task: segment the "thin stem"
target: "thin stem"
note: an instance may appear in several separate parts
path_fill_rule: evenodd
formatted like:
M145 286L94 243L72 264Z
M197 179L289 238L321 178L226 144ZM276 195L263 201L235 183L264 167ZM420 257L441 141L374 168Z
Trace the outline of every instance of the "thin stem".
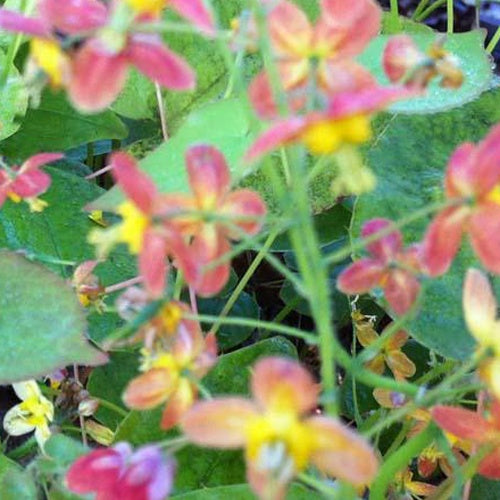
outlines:
M447 33L451 34L452 32L453 34L454 24L454 4L453 0L447 0Z
M278 235L278 232L271 232L263 246L242 277L230 296L219 315L220 319L224 318L231 310L241 293L244 289L265 257ZM212 334L216 334L220 326L220 321L217 321L212 327L210 331Z
M432 4L423 11L416 19L416 21L420 22L424 20L433 12L437 9L445 4L449 0L438 0Z
M99 398L92 396L92 399L94 399L98 401L100 406L102 407L110 410L124 418L128 416L129 412L126 410L107 400Z
M88 444L87 436L85 428L85 423L84 416L80 414L78 415L79 419L79 426L80 426L82 442L84 446L87 446ZM73 372L76 383L82 387L83 387L80 381L78 365L77 364L73 364Z
M399 11L398 0L390 0L390 13L389 32L392 34L397 33L401 31L401 23L399 17Z
M500 40L500 25L496 30L493 36L488 44L486 48L486 51L491 54L493 52L497 45Z
M429 0L421 0L418 5L413 14L411 17L412 20L415 20L427 6L429 2Z
M314 345L318 345L318 339L315 335L308 333L296 328L285 325L259 320L237 317L233 317L219 318L219 316L205 315L184 314L183 317L199 321L205 323L210 323L214 324L220 320L220 323L230 325L252 327L277 332L304 340L309 344Z
M90 180L100 176L109 171L113 169L113 165L110 164L90 174L85 177L86 180Z
M105 294L109 294L140 283L144 280L142 276L138 276L128 280L109 286L104 289Z
M305 473L300 473L298 478L301 482L310 487L323 494L327 498L332 499L336 498L336 490L330 486L329 486L323 481L310 475Z
M166 141L168 140L168 132L166 115L166 111L161 91L160 85L155 81L155 90L159 113L163 140Z

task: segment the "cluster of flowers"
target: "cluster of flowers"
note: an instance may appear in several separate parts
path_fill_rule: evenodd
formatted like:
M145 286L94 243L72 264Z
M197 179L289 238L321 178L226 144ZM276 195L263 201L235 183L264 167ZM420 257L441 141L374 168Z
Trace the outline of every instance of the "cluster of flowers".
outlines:
M77 109L87 112L94 112L104 109L114 101L124 86L130 65L134 66L149 78L168 89L179 90L192 90L196 83L195 74L185 61L166 47L160 35L148 29L150 25L161 20L161 12L167 4L174 9L202 32L210 36L214 31L214 24L210 13L202 0L114 0L108 5L98 0L41 0L38 4L38 17L29 17L4 8L0 8L0 29L23 33L31 37L30 60L32 69L28 73L42 74L44 80L49 82L53 87L66 89L71 100Z

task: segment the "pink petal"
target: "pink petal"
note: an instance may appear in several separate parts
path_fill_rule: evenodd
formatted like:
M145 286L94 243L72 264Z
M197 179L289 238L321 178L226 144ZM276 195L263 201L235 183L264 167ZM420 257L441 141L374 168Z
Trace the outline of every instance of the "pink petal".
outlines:
M186 379L182 379L176 391L170 396L162 415L161 428L165 430L168 430L174 427L179 423L181 419L193 405L195 398L195 394L194 390L191 386L191 383Z
M122 53L116 54L111 53L97 40L91 39L77 53L73 60L72 76L68 90L71 99L76 108L84 112L96 112L107 108L117 97L125 84L128 72L128 60Z
M276 149L279 147L288 143L300 136L302 132L306 129L308 122L304 117L292 117L288 119L276 122L273 126L258 137L247 152L245 156L245 161L253 161L267 153Z
M431 276L436 276L444 274L449 268L460 246L462 235L467 214L462 208L454 208L452 207L443 211L436 216L428 228L423 241L421 249L421 258L423 269Z
M355 3L348 0L321 0L322 11L321 15L322 23L329 25L332 32L339 32L343 34L336 47L337 57L350 57L359 54L373 37L379 33L382 14L381 8L372 0L357 0ZM352 36L353 31L356 31L356 36Z
M112 488L118 480L124 467L124 463L122 455L112 448L110 449L98 449L76 460L69 469L66 475L66 483L69 490L75 493L82 494L94 492L103 492Z
M277 56L285 59L296 58L303 58L304 49L311 46L313 33L312 28L306 16L303 11L291 2L282 0L277 5L271 12L268 18L269 33L273 48Z
M184 59L174 53L165 47L160 37L156 35L142 34L137 34L132 36L127 49L126 53L130 61L144 74L149 78L166 88L174 90L194 90L196 83L196 79L193 71Z
M60 153L41 153L31 157L22 164L20 171L22 173L34 169L38 169L38 168L47 164L64 158L64 154Z
M45 192L49 187L51 183L51 177L46 173L37 169L32 169L32 170L19 174L11 184L9 190L13 192L22 198L26 198L35 197Z
M205 226L204 230L193 239L191 247L192 252L198 263L202 268L202 276L196 284L195 289L198 294L202 296L211 296L216 294L222 290L228 281L230 273L230 261L229 259L213 268L204 271L203 268L212 262L221 258L230 250L230 246L223 232L209 226Z
M205 6L203 0L170 0L168 4L181 15L208 34L214 34L215 30L214 21L210 12Z
M406 76L408 71L415 67L425 56L420 51L411 37L407 35L397 35L390 38L384 50L383 57L383 64L384 70L389 80L393 83L398 83L402 78Z
M478 468L478 473L490 479L496 480L500 480L500 448L496 447L495 449L482 460Z
M477 187L476 184L477 180L474 172L475 168L477 154L475 145L471 143L464 143L457 148L450 157L445 176L445 188L446 196L450 198L475 195Z
M190 147L186 153L186 163L190 186L198 203L200 209L203 208L212 209L218 205L229 190L231 180L229 170L224 155L218 150L211 146L202 144Z
M339 422L333 419L324 417L312 417L305 422L310 431L311 439L315 446L311 460L316 467L330 476L343 480L357 486L365 486L371 482L375 476L378 468L378 461L372 448L362 437Z
M346 91L335 95L331 98L328 109L328 115L333 118L341 118L345 116L356 114L368 114L382 110L394 102L416 96L421 92L403 87L385 87L375 86L356 91Z
M432 417L437 424L444 430L462 439L470 440L476 443L487 443L491 438L493 432L495 432L494 427L476 412L462 408L445 406L436 406L431 411Z
M145 287L153 298L161 297L165 291L166 279L168 267L166 259L167 251L167 243L164 237L153 229L147 231L144 235L143 245L138 258L138 267L140 275L142 276Z
M286 500L286 492L289 478L273 477L272 471L267 470L263 470L256 464L252 462L247 462L247 469L246 474L248 483L259 499Z
M123 152L112 153L110 160L110 164L112 167L112 174L115 180L128 198L145 214L150 214L153 208L154 202L158 194L156 187L152 180L145 174L141 172L134 158L128 154Z
M123 394L123 400L127 407L140 410L145 410L154 408L166 401L175 389L177 382L177 378L173 376L170 371L165 368L153 368L132 379L128 384Z
M372 289L380 285L386 271L385 265L373 259L360 259L352 264L342 271L338 277L337 284L337 288L345 294L354 295L365 293Z
M387 301L396 314L401 315L406 314L417 300L420 290L420 284L417 278L407 270L395 269L389 272L387 280L383 288L385 295Z
M287 412L302 414L316 408L320 387L314 380L310 373L297 362L291 359L276 357L267 357L260 360L255 364L251 382L251 390L258 405L264 410Z
M391 260L401 251L402 245L402 236L400 230L394 230L389 233L368 244L367 249L374 257L382 262L387 262ZM363 238L366 238L374 235L384 230L390 229L393 223L390 219L376 218L365 223L362 228L361 234Z
M108 15L106 6L101 2L97 0L63 0L42 0L38 8L41 18L47 21L50 26L65 34L74 35L101 27L106 23Z
M495 187L500 181L500 126L496 124L490 131L486 138L478 144L477 148L474 175L474 179L476 182L476 191L478 195L485 194Z
M337 59L327 60L322 72L320 70L320 84L325 88L329 95L337 94L348 91L360 91L367 88L376 86L377 82L371 73L362 66L355 62L347 59L339 61Z
M249 420L257 416L257 410L252 402L243 398L231 397L198 402L186 413L180 422L184 433L191 442L204 446L226 448L239 448L244 446L246 442L246 430Z
M473 212L469 221L469 234L472 247L485 268L496 274L500 274L500 206L495 203L491 202L489 203L484 203Z
M263 71L254 78L250 84L248 89L250 101L258 117L264 120L270 120L276 118L278 115L278 110L274 98L273 93L267 73Z
M24 16L24 15L6 9L0 8L0 28L4 30L22 33L42 38L50 37L51 33L50 28L41 20Z
M258 193L248 189L242 189L232 192L227 196L221 209L221 214L225 214L231 218L231 224L235 224L244 232L249 235L253 235L259 232L262 226L267 210L264 202ZM230 230L228 234L232 238L237 240L241 239L241 235L236 231ZM260 218L260 220L245 220L244 217L253 217Z

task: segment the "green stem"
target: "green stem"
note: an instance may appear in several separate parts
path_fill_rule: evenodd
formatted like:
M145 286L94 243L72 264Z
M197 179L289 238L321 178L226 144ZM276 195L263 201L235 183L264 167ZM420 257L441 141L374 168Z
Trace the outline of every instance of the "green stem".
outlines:
M31 454L38 447L37 442L33 434L32 436L20 445L6 454L7 457L13 460L18 460Z
M219 315L219 320L211 327L211 333L216 334L221 324L220 322L231 310L240 295L254 274L256 270L263 260L274 242L279 233L275 232L270 233L265 243L240 280L227 301Z
M447 0L447 33L449 34L453 33L454 23L454 4L453 0Z
M412 20L415 20L427 6L429 2L429 0L421 0L418 5L413 14L411 17Z
M371 486L369 500L386 500L387 496L387 491L390 485L394 480L395 475L407 466L413 458L418 455L439 435L440 431L437 426L431 424L426 429L409 440L388 458L379 470L375 480Z
M122 408L107 400L102 399L94 396L90 396L99 402L99 406L110 410L114 412L124 418L128 416L129 412L126 410Z
M420 22L424 20L433 12L437 9L445 4L449 0L438 0L432 4L423 11L416 19L417 22Z
M246 318L232 317L220 318L219 316L205 315L184 314L183 317L199 321L205 323L210 323L214 324L220 320L221 324L240 326L244 326L263 329L280 333L305 340L309 344L314 345L318 344L318 340L316 336L305 332L299 329L285 325L278 324L271 322Z
M493 52L497 45L500 40L500 25L496 30L493 36L488 44L486 48L486 51L491 54Z
M310 487L323 494L325 498L332 499L336 498L336 489L329 486L322 480L312 476L305 473L300 473L298 478L301 482Z
M399 16L399 11L398 0L390 0L390 17L388 30L389 34L395 34L401 32L402 28Z

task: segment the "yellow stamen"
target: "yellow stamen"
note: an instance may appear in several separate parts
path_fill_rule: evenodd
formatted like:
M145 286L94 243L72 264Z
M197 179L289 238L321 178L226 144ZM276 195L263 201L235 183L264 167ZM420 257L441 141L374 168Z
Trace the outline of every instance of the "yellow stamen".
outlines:
M125 3L133 10L138 14L142 14L147 13L156 14L160 13L166 4L168 0L125 0Z
M7 196L11 201L15 203L19 203L22 199L20 196L13 192L9 192L8 191Z
M182 318L182 311L180 307L176 304L172 303L167 303L162 309L160 313L161 320L166 333L170 335L174 334L177 330L180 322Z
M119 241L128 244L131 253L138 254L142 249L144 234L150 223L150 219L131 202L128 201L121 204L118 208L118 213L122 216L123 220L119 227L120 229Z
M49 204L45 201L41 200L37 198L26 198L26 202L28 203L31 212L42 212Z
M56 87L62 86L64 78L64 69L67 65L67 58L63 51L60 47L57 42L50 40L39 38L33 38L30 47L30 52L31 56L35 62L48 76L52 85Z

